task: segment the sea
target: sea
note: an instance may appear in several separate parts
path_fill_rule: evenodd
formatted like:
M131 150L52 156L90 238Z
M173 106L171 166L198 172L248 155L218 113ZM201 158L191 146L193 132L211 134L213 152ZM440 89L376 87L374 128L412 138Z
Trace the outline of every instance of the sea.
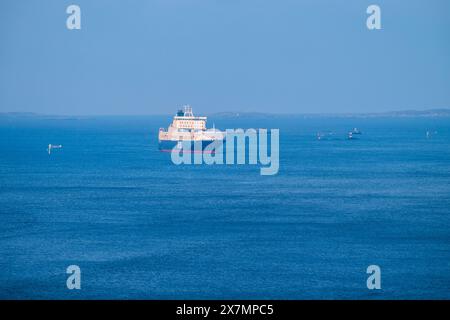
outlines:
M0 299L450 299L450 117L268 116L210 116L207 122L219 129L248 128L279 129L280 142L279 171L274 175L260 175L260 164L232 165L174 164L169 153L158 151L158 130L171 122L171 116L126 116L58 117L8 115L0 118ZM381 289L367 289L367 268L373 264L380 268ZM67 268L72 265L79 266L81 289L69 290ZM363 132L354 139L348 140L347 133L356 127ZM62 148L47 152L47 144L61 144ZM317 139L317 132L326 132L324 139Z

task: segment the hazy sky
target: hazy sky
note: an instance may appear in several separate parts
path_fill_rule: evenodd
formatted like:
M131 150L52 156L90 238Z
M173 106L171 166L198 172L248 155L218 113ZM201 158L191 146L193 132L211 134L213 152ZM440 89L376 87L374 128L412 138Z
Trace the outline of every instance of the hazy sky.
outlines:
M58 114L150 114L173 113L181 105L189 103L197 113L228 111L252 111L294 113L341 112L369 112L450 107L450 0L394 0L385 1L371 0L144 0L134 1L94 0L0 0L0 111L19 111ZM369 31L366 26L366 9L371 3L381 6L382 30ZM66 29L67 8L71 3L81 6L81 30Z

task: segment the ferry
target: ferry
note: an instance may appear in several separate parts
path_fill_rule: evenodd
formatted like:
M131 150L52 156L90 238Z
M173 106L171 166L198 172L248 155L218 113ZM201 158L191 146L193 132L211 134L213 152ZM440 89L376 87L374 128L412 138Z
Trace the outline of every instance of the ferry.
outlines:
M201 143L202 147L202 151L211 143L218 140L224 142L225 138L225 132L215 129L215 127L208 129L206 128L207 117L201 116L194 116L192 109L188 104L177 112L167 130L160 128L158 137L159 143L159 151L169 152L181 149L184 142L190 142L192 150L194 150L194 142Z

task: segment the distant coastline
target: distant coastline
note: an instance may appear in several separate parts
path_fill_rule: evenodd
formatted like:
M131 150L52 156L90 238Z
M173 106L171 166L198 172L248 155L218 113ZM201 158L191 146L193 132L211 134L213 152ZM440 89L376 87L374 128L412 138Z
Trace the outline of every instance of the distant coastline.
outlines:
M400 117L404 118L413 117L450 117L450 109L442 108L437 109L419 110L411 110L365 113L281 113L247 112L220 112L205 114L211 117L220 118L279 118L290 117L313 118L329 117L340 118L374 118L391 117L389 118ZM29 112L0 112L0 118L7 118L11 119L16 118L27 119L31 119L35 118L39 119L56 120L77 120L101 117L112 117L127 116L131 117L138 116L166 116L169 114L139 115L81 115L77 116L44 114Z
M370 118L393 117L450 117L450 109L440 108L442 109L416 110L392 111L387 112L359 113L295 113L291 114L279 113L281 114L273 113L243 112L223 112L210 114L210 116L225 118L259 117L263 118L272 117L291 117L314 118L326 117L343 118Z

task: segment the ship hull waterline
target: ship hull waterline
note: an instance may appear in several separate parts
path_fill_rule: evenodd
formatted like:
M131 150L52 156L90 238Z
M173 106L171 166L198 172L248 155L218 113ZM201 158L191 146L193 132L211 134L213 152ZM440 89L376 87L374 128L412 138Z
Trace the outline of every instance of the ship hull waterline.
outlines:
M158 146L159 150L162 152L176 152L199 153L223 153L225 150L225 140L222 140L222 144L220 148L204 150L210 145L217 140L209 140L197 141L196 140L197 144L192 141L187 141L165 140L160 140ZM201 142L201 148L199 147Z

